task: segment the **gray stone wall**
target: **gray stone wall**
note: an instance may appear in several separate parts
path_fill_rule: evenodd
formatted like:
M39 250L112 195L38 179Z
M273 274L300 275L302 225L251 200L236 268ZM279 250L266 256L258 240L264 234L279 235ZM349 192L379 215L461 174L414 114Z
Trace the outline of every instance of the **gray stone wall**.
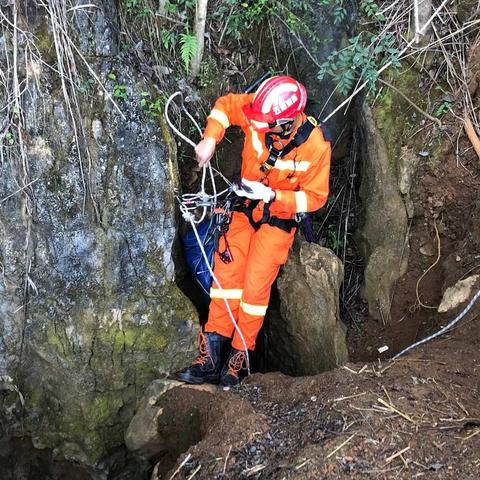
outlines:
M79 48L73 60L58 54L58 47L70 45L65 36L56 45L51 24L60 18L55 12L47 12L31 0L16 16L25 33L15 39L12 32L5 32L1 40L9 54L2 53L1 68L13 82L13 43L17 42L18 79L21 84L20 111L7 110L15 144L3 143L0 170L0 375L9 375L25 397L24 411L17 411L16 422L2 423L1 437L22 433L31 436L36 448L56 448L57 457L73 460L95 467L108 450L123 443L123 432L143 387L155 378L183 365L192 354L198 314L175 285L172 248L176 235L174 189L178 183L174 144L161 120L148 118L140 107L141 92L151 89L124 56L119 55L116 3L94 0L95 8L69 13L69 38ZM121 114L108 98L121 85L126 98L116 98ZM6 6L4 13L14 20L13 6ZM100 86L86 62L105 88Z

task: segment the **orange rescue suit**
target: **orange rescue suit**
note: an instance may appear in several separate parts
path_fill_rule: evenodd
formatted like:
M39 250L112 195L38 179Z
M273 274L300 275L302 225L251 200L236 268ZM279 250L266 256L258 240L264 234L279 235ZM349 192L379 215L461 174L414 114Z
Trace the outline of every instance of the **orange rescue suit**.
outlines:
M232 337L232 347L244 351L244 345L230 318L223 298L227 298L231 309L245 340L248 349L253 350L268 307L271 287L282 265L286 262L289 250L294 240L295 228L289 233L277 227L265 224L255 231L244 213L234 212L227 236L233 262L225 264L215 253L214 272L222 289L214 281L210 291L211 300L208 321L205 327L205 332L214 332L227 337ZM265 143L265 134L254 130L243 113L242 106L252 101L254 94L229 94L218 99L208 118L204 136L214 138L218 144L223 137L226 129L232 125L239 126L246 136L242 156L241 177L254 181L260 181L275 190L275 198L270 204L270 214L283 219L292 219L296 213L316 211L327 201L331 151L330 143L325 140L319 127L314 129L306 141L283 157L277 159L273 168L265 173L261 169L262 164L268 159L269 153ZM252 214L255 221L262 217L263 203L261 201ZM280 140L286 145L296 133L296 129L291 132L289 138ZM308 118L302 113L300 125Z

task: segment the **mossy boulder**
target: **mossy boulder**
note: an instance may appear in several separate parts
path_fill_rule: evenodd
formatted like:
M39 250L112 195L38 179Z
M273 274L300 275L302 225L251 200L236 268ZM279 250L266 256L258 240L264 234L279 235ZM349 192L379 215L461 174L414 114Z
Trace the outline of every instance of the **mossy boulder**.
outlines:
M406 270L408 257L407 222L406 209L399 190L395 170L395 164L398 159L397 155L387 149L384 132L380 131L370 108L365 102L361 111L361 122L363 127L362 158L363 163L360 196L364 205L364 222L362 227L357 233L357 243L365 262L363 294L368 303L370 313L374 318L389 321L391 290L394 283ZM388 142L394 148L398 147L391 137Z
M421 85L422 80L413 66L406 66L400 73L391 76L371 107L364 101L359 103L357 123L360 127L360 138L362 165L362 178L359 192L363 207L362 223L356 234L356 240L365 263L363 294L369 306L369 313L375 318L387 323L390 319L390 308L393 285L407 271L409 254L408 231L408 218L413 218L415 206L411 199L416 177L422 169L422 161L432 166L443 156L446 146L440 135L427 136L418 135L426 121L420 110L427 112L433 110L422 90ZM441 103L443 93L439 89L437 101ZM439 119L432 129L441 128Z
M145 385L188 362L194 348L198 320L196 310L175 284L175 266L171 255L177 233L174 189L178 184L175 145L161 119L152 119L140 108L141 92L152 88L126 60L118 56L118 24L115 4L95 1L93 11L78 10L70 33L103 86L94 80L80 58L74 73L80 85L86 79L88 88L64 91L56 73L35 59L26 58L22 45L19 49L19 63L29 65L22 80L32 87L24 97L23 110L26 122L24 157L15 145L0 164L0 198L6 198L0 211L0 252L2 279L0 286L0 375L8 374L25 398L23 416L0 431L0 437L17 435L30 436L35 447L55 452L56 459L73 460L89 467L91 478L103 478L109 473L108 454L122 446L124 432ZM45 40L52 28L44 25L46 13L32 2L26 2L21 23L25 31L41 32ZM109 100L120 84L125 96L116 98L118 108ZM49 43L40 39L42 50Z

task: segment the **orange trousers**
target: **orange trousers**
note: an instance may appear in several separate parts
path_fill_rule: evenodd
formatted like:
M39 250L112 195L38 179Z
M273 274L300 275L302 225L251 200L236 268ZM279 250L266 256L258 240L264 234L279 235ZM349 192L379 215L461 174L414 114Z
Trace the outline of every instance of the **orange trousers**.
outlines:
M211 299L208 320L204 328L205 332L215 332L226 337L232 337L232 347L244 351L244 345L232 322L225 303L226 298L247 346L248 350L253 350L267 310L270 297L271 287L279 271L281 265L286 262L289 250L294 240L295 228L289 234L279 228L264 224L256 231L250 224L246 215L235 211L226 237L234 260L226 265L215 252L214 269L215 275L221 287L214 280L210 292Z

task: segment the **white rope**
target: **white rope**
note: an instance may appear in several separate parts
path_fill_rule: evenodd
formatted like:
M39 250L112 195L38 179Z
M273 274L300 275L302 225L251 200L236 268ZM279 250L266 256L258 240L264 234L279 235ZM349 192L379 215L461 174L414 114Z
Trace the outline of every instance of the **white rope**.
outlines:
M201 207L201 212L199 218L193 218L193 222L197 224L201 223L205 218L210 209L210 214L214 214L214 209L220 197L229 191L228 187L217 194L214 173L218 174L230 187L230 183L223 174L211 166L210 161L208 167L208 171L212 187L213 195L206 194L205 188L207 173L207 167L203 165L200 192L193 194L185 194L181 196L181 203L185 205L186 209L191 213ZM173 99L183 94L179 91L171 95L167 100L164 112L165 118L168 124L176 134L195 149L196 143L179 131L170 119L168 112ZM202 132L198 124L194 118L182 104L182 109L195 126L201 137Z
M212 185L213 195L210 195L205 192L206 170L205 166L202 167L202 171L201 190L197 193L192 193L182 194L181 199L177 197L182 215L185 221L190 222L193 231L208 269L211 275L222 295L231 321L240 338L245 351L247 372L250 376L250 360L247 345L243 335L235 319L227 298L226 294L215 275L197 230L196 225L203 221L207 214L209 208L212 215L219 198L230 190L230 187L218 193L217 194L213 171L220 175L229 186L230 182L218 171L213 168L209 161L208 168ZM181 133L173 124L168 115L168 110L173 99L181 94L181 92L175 92L167 100L164 113L166 121L175 133L195 149L196 145L193 141ZM192 121L195 125L201 136L202 134L200 127L191 114L182 105L182 109ZM194 212L201 206L202 210L200 218L196 220Z
M172 129L177 135L194 148L196 147L196 144L191 140L180 132L173 124L170 119L168 115L168 110L170 106L170 104L176 96L178 96L182 94L182 92L178 91L171 95L168 99L165 106L164 114L167 122Z
M202 255L205 260L208 269L214 281L220 290L228 312L235 329L239 335L243 345L245 352L246 356L247 372L250 376L250 363L248 349L245 340L241 331L234 317L229 304L226 294L214 273L207 256L201 240L199 235L192 215L186 211L183 210L183 206L180 202L180 207L184 219L190 222L191 226L196 238L201 251Z
M419 341L406 348L400 352L395 355L391 360L395 360L407 352L441 335L452 328L456 323L458 323L471 308L480 297L480 289L466 307L457 317L434 334Z

